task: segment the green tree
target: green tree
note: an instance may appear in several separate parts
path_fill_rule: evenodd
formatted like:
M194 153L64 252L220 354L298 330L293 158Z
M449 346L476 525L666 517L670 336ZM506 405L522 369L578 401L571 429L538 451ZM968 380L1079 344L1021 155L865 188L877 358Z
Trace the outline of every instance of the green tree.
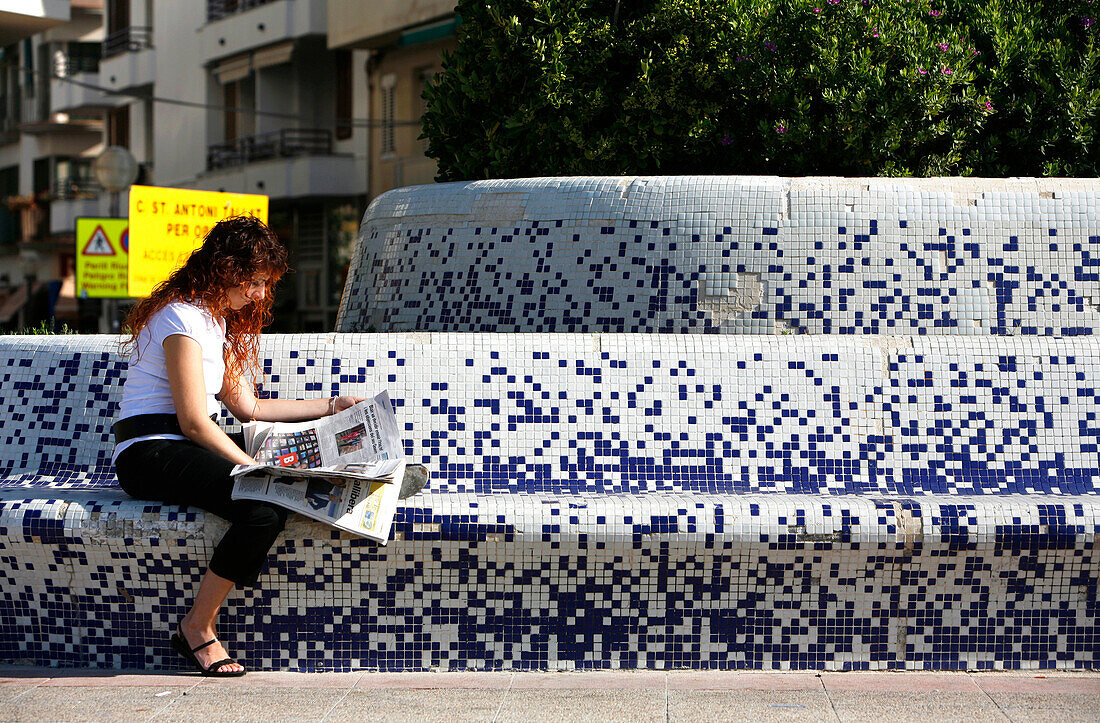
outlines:
M1100 87L1097 3L1091 1L957 0L461 0L459 44L427 91L424 133L443 180L552 175L731 173L794 175L1100 175Z

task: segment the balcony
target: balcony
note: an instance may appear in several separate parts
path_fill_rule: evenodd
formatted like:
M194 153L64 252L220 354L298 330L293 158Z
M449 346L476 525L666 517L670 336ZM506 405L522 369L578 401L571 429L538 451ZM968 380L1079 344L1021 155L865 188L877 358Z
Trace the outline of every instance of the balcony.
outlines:
M326 3L321 0L274 0L245 2L241 0L235 2L210 0L208 7L208 22L198 30L198 61L204 65L291 40L315 37L322 43L327 33Z
M48 232L53 235L71 233L77 218L106 216L107 199L99 184L87 176L58 177L51 186L49 196L52 200L48 203Z
M78 174L60 178L51 186L52 200L49 204L49 232L53 234L71 234L79 217L111 217L111 194L102 190L96 181L82 171ZM152 171L148 164L142 164L136 184L149 185ZM118 206L124 216L128 205L128 190L119 193Z
M152 41L152 28L147 26L132 26L117 31L109 35L102 43L102 59L99 76L103 86L120 91L151 85L155 79L155 57Z
M64 104L71 104L75 107L83 108L86 100L75 97L71 98L64 94L76 86L67 83L61 99L56 100L52 98L52 90L60 87L61 81L54 79L40 86L40 90L34 98L19 99L20 111L12 116L19 118L15 128L20 132L32 134L73 133L101 133L103 125L100 110L94 105L95 110L73 113L53 111L55 103Z
M152 28L148 26L135 26L124 28L109 35L102 43L102 58L106 59L126 53L136 52L152 48Z
M59 201L86 198L93 198L103 192L102 186L95 179L85 176L70 176L56 179L52 187L52 198Z
M83 43L71 42L55 44L53 51L52 76L50 81L49 110L51 114L65 114L96 117L103 108L110 105L106 95L98 90L101 47L99 43Z
M70 0L39 0L35 2L24 2L4 3L3 20L0 24L0 47L6 46L36 34L43 33L53 27L68 23L72 18Z
M365 179L352 154L334 154L332 135L329 130L309 129L288 129L209 146L207 158L207 170L192 183L183 185L201 190L261 194L274 199L325 196L349 196L365 193Z
M55 78L50 81L49 108L54 120L60 123L71 122L98 122L103 109L112 106L107 94L90 86L98 86L98 73L80 73L64 78ZM64 115L69 115L68 120L64 119Z
M330 155L333 151L332 131L321 129L284 129L278 131L237 139L233 141L208 146L207 169L214 170L253 163L258 161L307 155Z
M276 0L207 0L207 22L212 22L270 3Z
M53 77L68 77L78 74L98 74L101 52L98 44L87 43L71 44L77 46L73 51L67 52L59 50L54 53L53 64Z

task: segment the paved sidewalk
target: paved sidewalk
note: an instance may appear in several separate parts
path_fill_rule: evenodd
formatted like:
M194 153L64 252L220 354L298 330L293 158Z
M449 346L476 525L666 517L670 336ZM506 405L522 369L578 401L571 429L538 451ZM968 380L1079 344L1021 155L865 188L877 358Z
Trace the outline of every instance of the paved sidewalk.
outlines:
M300 719L314 722L351 720L616 721L760 720L867 721L917 720L1016 721L1100 721L1100 673L1046 672L928 673L887 672L845 673L668 672L650 671L570 673L251 673L242 679L214 680L191 674L137 674L115 671L78 671L0 667L0 721L175 721L233 720L278 721Z

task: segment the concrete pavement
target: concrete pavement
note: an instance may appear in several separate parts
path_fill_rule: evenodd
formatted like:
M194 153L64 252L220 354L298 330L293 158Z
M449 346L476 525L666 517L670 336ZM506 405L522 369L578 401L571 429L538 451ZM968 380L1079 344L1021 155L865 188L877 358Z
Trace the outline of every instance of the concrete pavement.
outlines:
M979 673L862 672L857 673L640 671L565 673L385 673L367 672L314 674L254 672L240 679L214 680L191 674L140 674L118 671L80 671L0 667L0 721L183 721L232 720L279 721L299 719L319 722L355 720L478 721L570 721L805 720L822 721L955 720L978 721L1100 721L1100 672L1001 672Z

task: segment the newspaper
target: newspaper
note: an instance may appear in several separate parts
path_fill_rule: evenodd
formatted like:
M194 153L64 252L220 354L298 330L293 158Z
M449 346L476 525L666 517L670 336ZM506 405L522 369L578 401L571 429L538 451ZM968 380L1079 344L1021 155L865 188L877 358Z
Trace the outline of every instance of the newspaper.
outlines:
M352 477L363 479L377 479L391 476L401 459L401 444L395 415L387 393L383 392L370 400L364 401L334 415L307 422L293 423L252 422L244 425L245 451L260 464L234 466L233 476L262 473L278 476L301 476L301 470L310 470L309 476Z
M270 502L349 532L369 538L384 545L388 540L397 504L400 485L394 484L389 480L372 480L353 478L301 477L259 474L241 476L236 479L232 495L233 499L251 499ZM395 473L397 480L404 475L405 462L399 460Z
M383 393L334 415L303 423L254 422L244 425L245 449L260 464L236 466L231 473L236 477L232 499L252 499L271 502L339 528L384 543L388 540L406 464L403 458L396 419L388 394Z

